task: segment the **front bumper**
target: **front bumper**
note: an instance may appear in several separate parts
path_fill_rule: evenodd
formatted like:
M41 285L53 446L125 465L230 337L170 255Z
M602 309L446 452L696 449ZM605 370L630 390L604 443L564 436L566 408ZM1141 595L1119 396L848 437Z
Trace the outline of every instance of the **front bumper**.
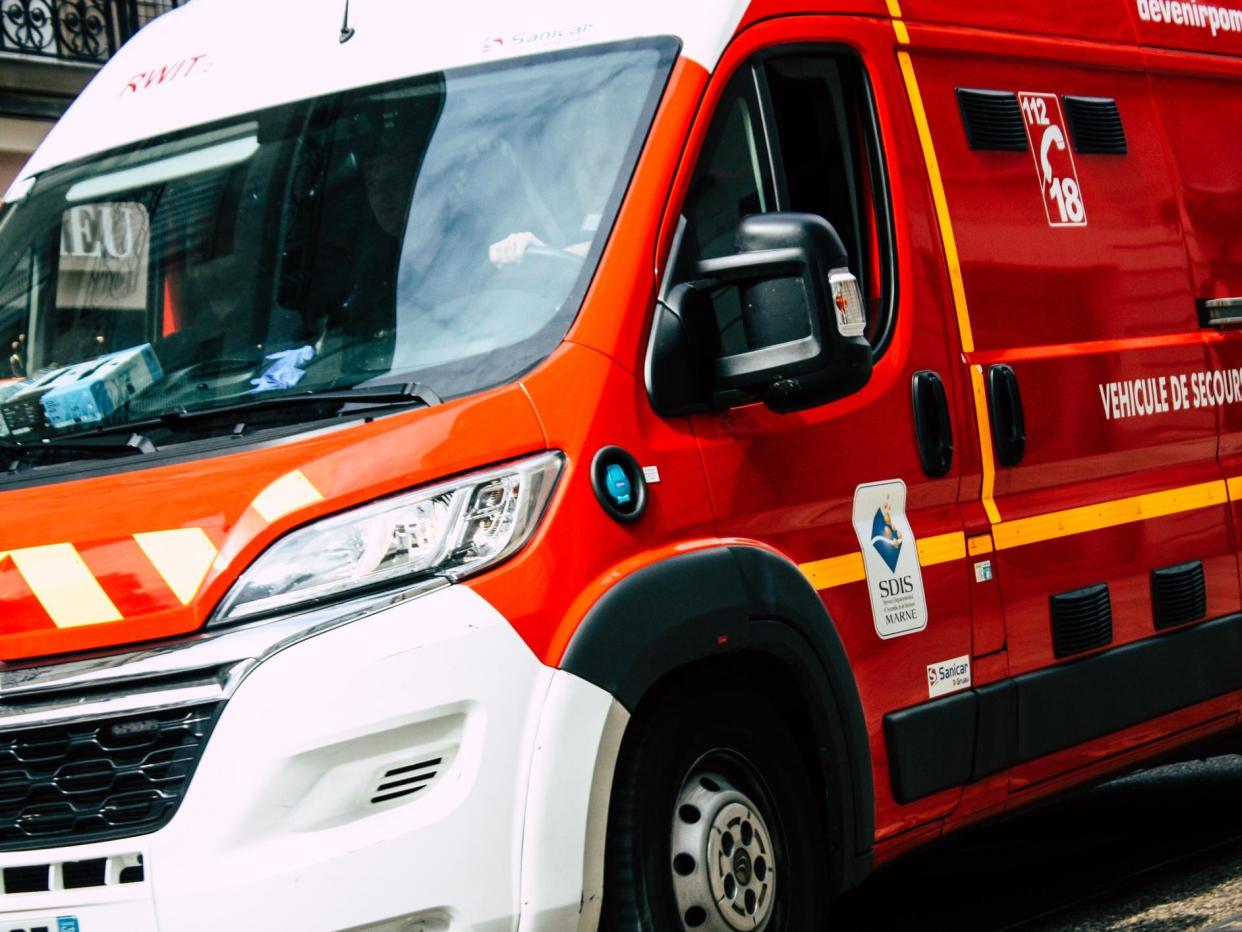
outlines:
M167 826L151 834L99 843L0 853L0 869L49 865L49 891L0 894L0 932L44 926L51 932L127 932L236 929L271 930L509 930L518 926L522 883L522 852L531 772L545 700L550 691L568 705L591 710L583 727L589 747L564 747L584 774L594 769L611 697L540 664L502 616L466 586L453 586L400 602L294 643L247 667L215 726L180 808ZM65 865L101 858L110 866L103 885L64 890ZM589 785L558 828L582 852ZM142 857L139 882L119 883L120 869ZM560 771L544 762L537 771Z

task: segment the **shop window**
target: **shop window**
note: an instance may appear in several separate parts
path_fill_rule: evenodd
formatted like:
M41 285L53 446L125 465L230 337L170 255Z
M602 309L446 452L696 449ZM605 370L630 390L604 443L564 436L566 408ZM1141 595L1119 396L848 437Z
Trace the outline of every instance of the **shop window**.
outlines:
M62 217L55 305L51 329L59 363L67 364L96 357L102 353L146 342L149 277L149 220L146 208L138 202L104 202L79 204L64 211Z

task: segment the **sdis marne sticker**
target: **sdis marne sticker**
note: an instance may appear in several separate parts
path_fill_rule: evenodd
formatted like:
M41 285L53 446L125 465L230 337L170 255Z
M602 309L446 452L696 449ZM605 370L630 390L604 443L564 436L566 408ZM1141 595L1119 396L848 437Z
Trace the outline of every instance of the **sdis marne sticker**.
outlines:
M898 479L858 486L855 492L853 512L853 525L861 548L876 633L885 639L922 631L927 625L927 609L916 541L905 512L907 490L903 481Z

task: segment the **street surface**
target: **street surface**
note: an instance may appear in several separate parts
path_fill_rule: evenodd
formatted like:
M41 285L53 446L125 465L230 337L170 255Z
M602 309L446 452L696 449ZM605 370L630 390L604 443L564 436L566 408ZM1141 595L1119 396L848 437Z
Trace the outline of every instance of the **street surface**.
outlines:
M1242 756L1169 766L1136 774L1053 805L941 842L880 872L838 905L833 928L841 930L936 929L1045 931L1068 930L1143 932L1210 929L1214 932L1242 932Z

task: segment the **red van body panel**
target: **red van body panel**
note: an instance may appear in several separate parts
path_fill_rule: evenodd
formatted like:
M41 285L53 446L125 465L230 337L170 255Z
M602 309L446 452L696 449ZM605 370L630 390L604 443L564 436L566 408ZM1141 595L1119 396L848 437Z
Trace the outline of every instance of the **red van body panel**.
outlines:
M382 418L347 432L333 430L293 443L267 445L238 455L213 457L132 473L121 472L86 480L5 491L5 546L9 557L0 561L0 596L6 606L0 652L6 661L169 637L198 629L224 596L238 571L287 531L317 517L408 489L436 476L448 476L544 449L544 436L526 394L515 386L438 407ZM57 626L18 567L11 551L64 547L71 544L120 617L96 624ZM191 597L184 605L134 541L136 535L200 528L215 551ZM267 509L267 518L254 506L262 495L293 474L302 476L288 508ZM53 549L50 558L65 559Z
M1134 39L1133 25L1127 13L1127 3L1122 0L1103 0L1087 4L1061 3L1050 4L964 5L953 0L901 0L900 9L905 18L913 23L922 22L987 31L990 39L997 33L1024 33L1075 40L1098 41L1113 43L1132 43Z
M890 717L936 700L927 679L935 665L965 657L974 669L968 688L999 687L1156 640L1152 571L1201 563L1208 621L1242 613L1238 555L1242 508L1242 332L1204 326L1204 301L1242 297L1242 163L1231 154L1242 109L1242 35L1222 6L1200 25L1182 3L1146 0L994 7L941 0L856 0L839 4L754 0L714 69L684 58L674 68L596 276L564 344L515 384L466 399L191 462L4 489L0 549L0 656L8 663L172 638L200 630L242 571L283 534L323 516L457 474L544 450L562 450L567 460L544 524L514 558L465 583L503 614L538 661L557 668L584 619L617 584L682 553L734 544L759 547L799 566L816 590L844 648L861 702L874 785L876 858L888 859L943 832L1105 775L1236 724L1242 692L1225 692L1126 726L906 800L895 783ZM760 54L797 46L850 54L866 73L886 169L898 287L892 336L863 389L800 413L778 414L758 402L664 419L653 411L644 374L651 321L697 163L730 77ZM917 545L930 622L913 636L881 637L854 527L860 486L899 479ZM960 91L1008 92L1053 108L1048 122L1027 121L1030 149L1002 151L973 147L963 124ZM589 478L592 456L603 447L623 446L650 470L650 504L640 523L619 524L601 510ZM956 446L950 471L931 479L921 466L911 416L911 379L926 370L943 378ZM1112 622L1107 642L1067 655L1058 649L1049 600L1106 585ZM1074 152L1065 97L1114 100L1125 128L1125 153ZM1021 390L1026 449L1012 466L1000 462L985 384L997 367L1007 367ZM67 598L115 608L81 623L57 614L31 581L34 564L84 569L97 586ZM197 530L203 568L191 591L179 593L143 548L141 535ZM1072 167L1077 221L1055 223L1037 140L1058 136L1044 151ZM271 492L288 506L260 505Z

